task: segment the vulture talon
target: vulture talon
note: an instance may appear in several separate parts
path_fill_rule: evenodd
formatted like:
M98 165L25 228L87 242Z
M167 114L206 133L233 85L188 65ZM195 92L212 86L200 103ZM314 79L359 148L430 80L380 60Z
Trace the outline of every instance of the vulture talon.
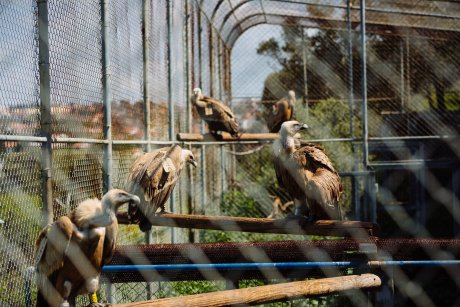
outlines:
M161 211L156 213L156 216L160 216L164 214L172 214L174 213L166 210L161 210Z

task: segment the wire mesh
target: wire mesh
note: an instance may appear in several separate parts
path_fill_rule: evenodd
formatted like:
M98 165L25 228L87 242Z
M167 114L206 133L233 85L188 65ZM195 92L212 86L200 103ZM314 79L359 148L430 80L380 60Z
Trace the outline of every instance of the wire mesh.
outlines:
M2 90L0 107L1 109L0 114L1 122L0 130L3 135L12 135L16 134L25 135L38 135L39 112L38 89L39 91L38 76L38 40L35 25L37 21L36 16L37 7L34 1L24 1L20 3L0 3L2 12L2 26L0 29L0 36L2 43L1 54L2 62L2 71L0 74L0 83ZM17 58L17 62L11 60ZM19 88L17 84L23 84Z
M142 0L128 3L124 1L112 1L109 9L110 37L111 58L110 77L113 104L112 115L113 134L116 139L142 139L144 135L143 98L143 71L141 25Z
M149 69L150 73L149 88L151 95L152 102L151 111L151 121L153 124L151 127L151 138L157 140L166 140L169 138L167 126L169 126L168 103L168 77L169 79L167 64L168 66L167 50L168 28L167 15L167 1L163 0L160 1L150 2L151 11L150 24L149 56L150 64Z
M50 60L50 92L52 104L53 132L55 136L102 138L102 122L93 120L96 115L101 112L102 88L101 77L101 37L100 7L98 1L91 1L87 3L83 3L76 1L49 1L49 46ZM69 114L74 115L69 118Z
M398 259L450 260L458 258L459 210L460 167L459 33L460 5L454 1L366 1L366 54L362 55L359 1L319 1L233 0L211 1L108 1L108 82L112 115L109 126L104 126L103 83L103 31L101 1L48 1L49 62L52 126L52 138L44 141L40 120L47 107L40 99L43 82L38 69L46 69L46 59L39 58L39 22L46 21L39 14L36 1L0 2L0 209L0 306L32 305L36 290L29 267L33 265L34 242L45 219L44 184L48 175L52 178L52 206L55 219L70 212L84 199L103 196L104 177L111 176L114 188L123 188L131 165L142 153L172 144L178 132L207 133L206 126L191 107L188 95L194 86L229 105L236 115L243 133L268 133L267 119L274 111L274 103L293 89L296 95L294 118L311 126L301 138L320 143L341 176L344 189L340 202L346 219L378 222L381 238L339 240L331 237L154 227L150 234L143 234L137 225L119 225L118 250L112 264L187 263L315 261ZM167 207L176 213L283 219L294 211L292 196L279 188L272 162L273 150L270 142L218 142L200 143L188 142L180 145L193 151L198 168L184 167ZM122 303L269 284L295 278L357 274L368 271L361 269L298 271L294 277L281 270L243 275L215 270L208 273L175 271L148 274L122 273L103 280L98 294L105 302ZM458 266L381 268L375 271L394 282L393 304L423 306L458 305ZM370 300L379 302L379 292L357 291L325 298L299 299L264 306L361 305ZM52 154L51 174L42 165L47 152ZM145 136L147 102L150 106L150 131ZM87 305L86 296L79 296L77 306ZM104 129L110 129L112 139L104 140ZM364 71L368 88L361 89ZM149 9L143 22L143 8ZM151 144L142 143L149 136Z

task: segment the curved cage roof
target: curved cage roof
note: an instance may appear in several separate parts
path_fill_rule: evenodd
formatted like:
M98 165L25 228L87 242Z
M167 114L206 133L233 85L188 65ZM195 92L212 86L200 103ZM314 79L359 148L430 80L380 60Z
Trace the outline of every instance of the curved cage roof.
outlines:
M273 24L277 25L294 24L307 27L345 29L347 20L347 0L218 0L214 1L204 0L197 0L202 10L228 47L231 47L242 33L253 26L261 24ZM440 0L435 1L429 0L410 1L402 0L366 0L366 26L369 32L379 32L401 35L410 30L414 30L422 34L432 37L455 34L460 31L460 2ZM360 8L358 0L351 0L350 8L351 20L354 29L359 25L360 17Z

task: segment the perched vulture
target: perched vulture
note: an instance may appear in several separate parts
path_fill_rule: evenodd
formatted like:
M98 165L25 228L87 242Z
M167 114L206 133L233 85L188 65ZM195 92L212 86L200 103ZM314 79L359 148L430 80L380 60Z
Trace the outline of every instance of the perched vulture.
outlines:
M151 224L148 218L154 216L159 208L161 213L165 213L165 205L176 184L176 183L186 162L196 167L197 163L194 159L193 153L189 150L183 149L177 145L172 145L174 146L161 148L145 154L136 159L130 169L125 186L126 190L140 197L141 201L138 209L129 207L128 212L131 223L138 223L140 228L144 232L151 229Z
M322 148L316 145L312 144L301 145L297 135L301 131L309 127L296 121L288 121L283 123L279 132L280 138L274 142L273 146L274 156L273 160L275 171L279 185L287 191L294 199L296 209L295 214L298 216L306 216L309 220L330 219L341 219L341 214L338 202L343 189L340 178Z
M266 119L268 129L270 133L276 133L280 130L282 123L291 120L294 112L295 103L296 101L295 92L291 90L288 93L288 97L283 98L276 102L273 106L273 110L267 114Z
M77 295L90 293L91 306L99 306L95 293L99 286L99 278L102 266L108 263L113 255L118 229L118 223L116 217L116 211L121 205L128 203L138 205L140 201L138 197L118 189L112 189L100 199L89 199L81 203L67 216L62 216L53 223L45 227L40 233L36 243L36 250L35 255L36 263L38 292L37 297L37 306L70 306L69 302L73 305Z
M239 126L233 113L230 108L221 101L215 99L207 96L203 96L200 88L194 88L194 94L191 100L201 118L208 124L209 129L211 133L215 134L219 131L227 132L236 137L239 135Z

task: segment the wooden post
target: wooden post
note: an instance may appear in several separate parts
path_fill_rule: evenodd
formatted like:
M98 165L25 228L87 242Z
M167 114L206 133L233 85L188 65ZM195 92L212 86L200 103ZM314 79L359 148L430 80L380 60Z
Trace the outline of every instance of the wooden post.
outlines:
M252 305L312 297L331 294L354 289L367 289L381 286L381 280L377 275L371 274L363 274L328 278L293 282L240 289L222 291L178 297L139 302L117 305L112 305L117 307L152 306L180 306L197 307L204 306L209 307L226 306L239 304L246 305Z

